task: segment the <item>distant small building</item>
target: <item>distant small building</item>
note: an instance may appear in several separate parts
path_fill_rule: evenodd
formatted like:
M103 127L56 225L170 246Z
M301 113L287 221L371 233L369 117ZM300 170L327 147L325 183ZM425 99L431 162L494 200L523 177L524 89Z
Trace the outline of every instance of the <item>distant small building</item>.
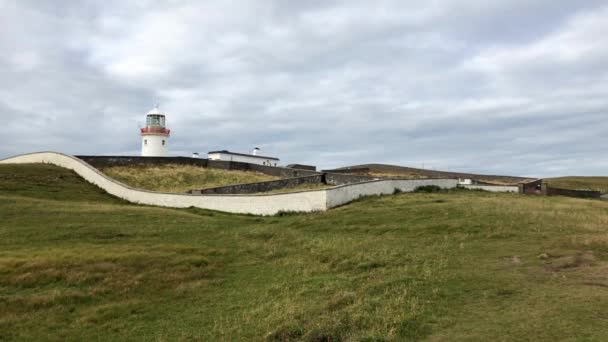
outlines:
M255 148L252 154L248 154L231 152L226 150L208 152L208 159L211 160L232 161L239 162L271 166L277 166L279 162L279 158L258 155L259 148Z
M458 180L458 184L461 185L472 185L473 183L472 179L466 178L459 178Z
M542 179L535 179L531 180L528 180L524 182L522 182L518 184L519 188L519 193L526 194L534 194L538 195L542 194L542 185L544 180Z

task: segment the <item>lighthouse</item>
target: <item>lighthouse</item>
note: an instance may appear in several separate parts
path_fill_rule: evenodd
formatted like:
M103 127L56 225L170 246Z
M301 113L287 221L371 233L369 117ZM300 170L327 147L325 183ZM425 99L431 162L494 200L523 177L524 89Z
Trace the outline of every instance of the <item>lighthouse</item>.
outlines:
M170 134L170 130L166 128L165 114L160 111L158 104L156 107L147 113L146 122L146 127L141 128L142 144L142 150L141 155L145 157L161 157L168 156L168 142Z

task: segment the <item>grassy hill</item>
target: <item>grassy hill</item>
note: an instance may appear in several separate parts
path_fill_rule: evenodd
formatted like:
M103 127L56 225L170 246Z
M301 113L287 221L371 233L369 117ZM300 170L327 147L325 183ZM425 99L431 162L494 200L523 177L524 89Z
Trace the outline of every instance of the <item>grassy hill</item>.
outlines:
M603 193L608 193L608 177L583 177L569 176L567 177L550 178L546 179L551 186L559 188L570 189L588 189L602 192Z
M457 172L453 172L425 169L383 164L363 164L335 169L335 171L342 172L346 172L351 169L356 172L378 177L401 178L415 179L418 178L427 178L431 177L435 178L439 177L450 178L468 178L483 182L500 185L516 185L521 182L532 180L531 178L511 176L491 175L485 175Z
M166 192L185 192L189 190L223 186L235 184L258 182L279 179L279 178L256 172L237 171L205 168L187 165L136 165L134 166L116 166L101 168L102 172L111 177L133 187L150 190Z
M68 171L46 165L0 165L0 340L193 340L216 341L255 340L281 341L522 340L603 340L608 334L608 227L608 203L601 201L464 191L424 194L418 193L368 198L324 213L266 217L235 215L193 209L183 210L131 205L104 194Z

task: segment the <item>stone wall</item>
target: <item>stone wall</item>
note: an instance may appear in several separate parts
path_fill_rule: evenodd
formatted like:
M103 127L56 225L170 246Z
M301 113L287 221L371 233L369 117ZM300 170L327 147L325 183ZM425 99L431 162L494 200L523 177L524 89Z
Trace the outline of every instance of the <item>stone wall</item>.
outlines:
M312 165L298 164L290 164L285 167L293 169L298 169L312 171L316 171L316 166Z
M331 185L340 185L356 183L374 180L378 178L362 175L347 174L331 173L325 173L325 183Z
M287 178L273 181L269 181L252 183L240 184L218 187L195 190L190 191L191 194L242 194L261 193L275 190L292 188L303 185L318 185L323 184L323 175L314 175L310 176L307 176L291 178Z
M364 175L370 173L372 170L370 168L366 168L360 167L362 168L346 168L336 169L322 170L322 172L338 174L362 174Z
M281 167L267 166L263 165L246 163L230 161L208 160L207 167L211 168L228 170L251 171L258 172L273 176L284 178L289 178L305 176L317 175L321 174L319 172Z
M168 164L189 165L207 167L207 159L194 158L188 157L153 157L131 156L90 156L80 155L75 157L80 159L93 166L96 168L100 168L114 166L145 165L164 165Z
M541 191L543 195L552 196L562 196L582 198L601 198L602 193L598 191L588 190L583 190L565 189L549 187L547 182L543 182L541 188L542 186L542 191Z

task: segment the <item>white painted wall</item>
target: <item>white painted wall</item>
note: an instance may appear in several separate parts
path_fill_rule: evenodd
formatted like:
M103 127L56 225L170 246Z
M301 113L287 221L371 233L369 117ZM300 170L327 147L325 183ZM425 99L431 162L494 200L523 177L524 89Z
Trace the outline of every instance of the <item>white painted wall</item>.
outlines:
M482 190L492 192L510 192L517 193L520 191L519 190L518 186L511 186L489 185L459 185L463 188L474 190Z
M248 163L255 164L273 166L279 166L279 161L277 160L269 159L251 155L252 156L243 156L224 153L208 153L208 160L214 160L231 161Z
M377 195L386 195L393 194L397 188L402 192L413 192L417 187L431 185L435 185L445 189L449 189L456 188L458 181L455 179L417 179L415 180L378 180L361 183L349 184L327 189L327 207L330 208L345 204L364 196Z
M162 157L169 155L168 149L169 135L151 134L142 135L142 149L141 156Z
M110 194L128 201L134 203L177 208L195 207L234 213L243 213L261 215L273 215L283 211L311 212L326 210L349 202L363 196L393 194L396 188L404 192L413 191L416 187L426 185L437 185L443 188L453 188L457 186L457 180L451 179L393 180L378 180L361 183L339 186L334 188L281 194L259 195L215 195L211 194L199 195L165 193L135 189L108 177L80 159L71 156L53 152L42 152L22 155L6 159L0 160L0 164L48 163L73 170L87 181L96 185Z

